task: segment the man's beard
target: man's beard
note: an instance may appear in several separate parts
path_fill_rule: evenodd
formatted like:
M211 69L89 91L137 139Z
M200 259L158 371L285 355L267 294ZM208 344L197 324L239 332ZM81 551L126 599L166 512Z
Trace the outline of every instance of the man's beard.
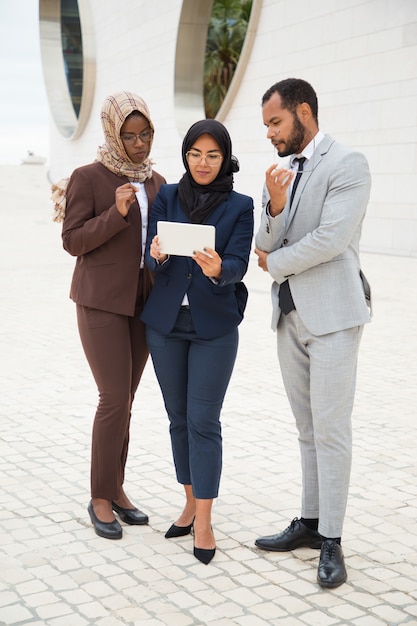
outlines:
M294 113L293 118L293 128L291 133L288 139L285 143L283 150L277 148L278 155L281 157L285 157L289 156L293 154L299 154L301 151L305 141L306 129L300 121L298 117Z

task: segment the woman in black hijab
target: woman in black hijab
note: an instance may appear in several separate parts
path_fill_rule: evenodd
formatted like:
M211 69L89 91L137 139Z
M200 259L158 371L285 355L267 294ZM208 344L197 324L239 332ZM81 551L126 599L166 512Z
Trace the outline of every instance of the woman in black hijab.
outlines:
M155 275L155 283L141 318L146 324L147 341L170 421L170 431L177 481L184 485L186 501L183 511L164 536L168 538L188 535L194 525L194 556L205 564L209 563L215 554L215 542L211 521L212 500L218 495L222 463L221 408L234 365L238 346L238 325L242 321L247 295L246 288L241 281L247 270L253 232L253 199L233 191L233 173L239 170L237 159L233 157L230 137L225 127L215 120L203 120L192 125L183 141L182 156L186 171L178 184L162 186L152 207L146 253L146 262ZM213 225L216 231L214 248L195 250L192 256L169 255L161 247L157 232L157 221L164 221Z
M193 124L184 139L182 149L182 158L186 171L179 183L178 188L180 203L192 223L203 223L211 212L220 204L227 199L228 194L233 188L233 173L239 171L239 165L237 159L232 154L231 139L225 127L215 120L207 119ZM205 183L201 184L195 180L190 172L189 153L196 140L204 133L213 136L219 147L218 154L222 154L222 158L219 162L220 168L213 181L209 184Z

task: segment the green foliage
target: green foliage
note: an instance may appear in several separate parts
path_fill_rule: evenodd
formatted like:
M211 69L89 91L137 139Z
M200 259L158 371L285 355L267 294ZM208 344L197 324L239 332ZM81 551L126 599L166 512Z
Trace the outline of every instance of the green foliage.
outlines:
M252 0L215 0L213 6L206 45L204 79L204 95L206 118L215 118L225 97L237 65L246 34L252 6Z

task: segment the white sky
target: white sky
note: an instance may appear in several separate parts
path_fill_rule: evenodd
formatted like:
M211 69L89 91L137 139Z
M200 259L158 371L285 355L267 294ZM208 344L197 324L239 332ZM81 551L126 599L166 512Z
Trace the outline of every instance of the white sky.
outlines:
M39 26L39 0L0 0L0 164L20 164L29 150L49 159L49 112L43 76L40 53Z

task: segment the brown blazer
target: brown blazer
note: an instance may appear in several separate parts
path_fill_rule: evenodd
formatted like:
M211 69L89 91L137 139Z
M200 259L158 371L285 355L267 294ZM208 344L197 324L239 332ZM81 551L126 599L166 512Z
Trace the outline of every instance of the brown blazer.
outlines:
M94 163L75 169L68 184L66 212L62 232L63 248L77 259L71 285L70 298L75 302L84 306L130 316L134 316L142 249L142 234L140 209L137 200L132 204L126 217L121 216L115 205L115 189L128 182L128 178L117 176L99 162ZM152 177L145 181L149 212L161 184L166 182L162 176L154 171ZM146 267L143 271L143 291L146 299L152 285L152 275Z

